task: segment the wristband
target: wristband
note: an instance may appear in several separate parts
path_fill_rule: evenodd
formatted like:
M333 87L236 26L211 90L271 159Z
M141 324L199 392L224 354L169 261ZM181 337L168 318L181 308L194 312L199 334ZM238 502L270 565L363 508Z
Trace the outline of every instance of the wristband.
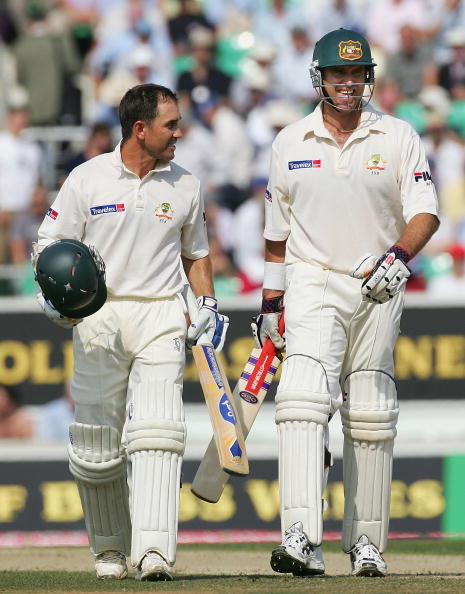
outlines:
M197 303L199 308L203 307L214 311L218 311L218 303L216 298L215 297L207 296L202 296L197 299Z
M410 254L405 250L401 247L395 244L390 249L389 247L388 253L390 252L395 254L397 259L400 259L406 266L410 258Z
M286 267L285 263L273 262L265 261L264 269L264 273L263 288L266 289L280 290L285 291L285 285Z
M278 313L282 311L283 307L283 295L271 298L263 298L262 303L261 310L260 314L274 313Z

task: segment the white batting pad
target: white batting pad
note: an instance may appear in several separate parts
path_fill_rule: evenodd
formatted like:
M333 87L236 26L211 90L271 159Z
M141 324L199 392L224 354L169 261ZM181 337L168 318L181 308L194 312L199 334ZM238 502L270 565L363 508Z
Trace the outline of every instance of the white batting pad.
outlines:
M283 371L276 398L276 422L278 426L279 446L279 476L281 507L281 524L283 533L293 524L298 521L302 522L304 531L312 544L318 545L322 542L323 522L323 494L325 478L324 457L328 417L330 410L330 396L325 371L321 363L309 357L301 355L295 355L286 359L283 364Z
M79 489L91 551L95 554L110 550L115 550L128 555L130 551L131 526L129 508L129 494L126 479L126 458L121 447L120 436L114 427L71 423L70 428L69 466Z
M386 548L389 520L393 449L398 413L396 389L394 381L388 374L379 371L365 370L352 373L346 380L344 387L347 397L341 409L344 437L344 484L345 506L343 526L343 549L347 552L364 533L381 552Z
M181 387L167 380L148 379L136 386L129 404L127 427L127 445L132 467L131 503L132 521L132 545L131 558L133 566L137 566L146 552L152 550L159 552L171 566L175 562L176 550L182 456L184 452L186 431L184 421L181 393Z

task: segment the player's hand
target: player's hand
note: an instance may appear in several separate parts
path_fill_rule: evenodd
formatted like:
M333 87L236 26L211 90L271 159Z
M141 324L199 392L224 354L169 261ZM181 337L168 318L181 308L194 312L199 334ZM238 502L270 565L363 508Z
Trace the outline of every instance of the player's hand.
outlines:
M222 350L224 344L229 323L229 317L218 313L218 306L216 297L202 296L197 299L197 304L199 308L197 318L192 321L187 333L187 346L191 347L197 343L201 336L205 334L209 342L211 342L216 352L218 352Z
M284 350L285 346L285 340L279 331L279 322L283 306L283 296L267 299L263 298L261 312L252 318L251 327L254 338L256 343L259 348L263 347L267 339L270 338L278 351Z
M45 314L50 320L63 328L68 329L73 327L82 322L82 319L76 319L67 317L60 314L50 302L46 300L43 294L40 292L35 296L38 302Z
M363 278L361 291L363 296L363 300L379 304L385 303L396 295L405 285L411 273L407 265L390 250L377 259L371 255L366 256L359 261L355 266L352 275L356 278Z

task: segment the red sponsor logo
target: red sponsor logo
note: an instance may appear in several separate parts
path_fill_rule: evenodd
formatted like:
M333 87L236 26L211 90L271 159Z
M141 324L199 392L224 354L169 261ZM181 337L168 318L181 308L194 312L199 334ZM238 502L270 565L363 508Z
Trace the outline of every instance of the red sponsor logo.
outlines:
M116 210L117 212L121 212L125 211L125 207L124 203L119 203L121 204L116 204Z
M50 207L47 212L47 216L48 216L54 220L56 220L58 216L59 213L55 210Z

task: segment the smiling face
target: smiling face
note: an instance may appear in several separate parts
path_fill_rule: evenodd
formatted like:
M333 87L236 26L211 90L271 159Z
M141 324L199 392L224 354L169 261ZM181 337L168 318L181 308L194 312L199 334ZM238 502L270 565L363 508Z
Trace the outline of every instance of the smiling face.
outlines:
M367 71L366 66L358 65L348 65L346 66L330 66L323 69L322 74L323 83L325 92L331 103L335 108L344 111L350 111L359 109L364 93L365 85L367 81Z
M174 159L176 140L182 136L179 126L179 122L181 118L178 106L174 100L159 101L158 114L151 122L142 122L137 136L146 153L152 158L168 161Z

